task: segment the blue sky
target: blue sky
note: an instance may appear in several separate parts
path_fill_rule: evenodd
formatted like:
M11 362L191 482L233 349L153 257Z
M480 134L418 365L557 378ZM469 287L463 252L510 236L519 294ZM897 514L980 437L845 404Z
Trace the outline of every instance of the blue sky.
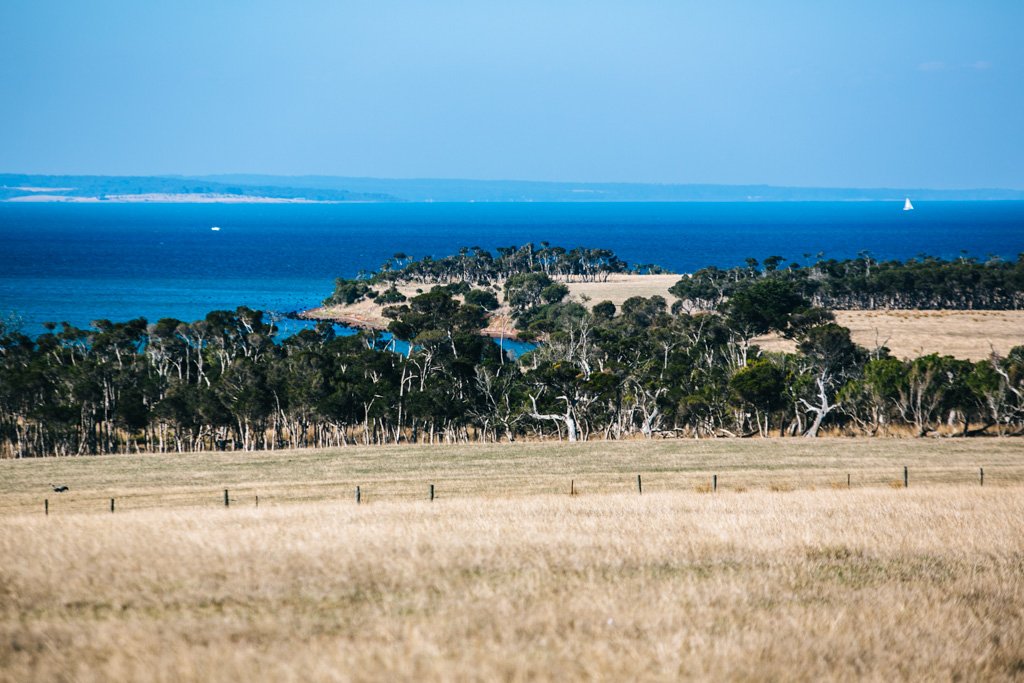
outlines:
M127 174L200 174L230 172L398 177L955 188L1024 186L1024 3L1013 0L859 2L561 2L217 1L1 0L0 5L0 172Z

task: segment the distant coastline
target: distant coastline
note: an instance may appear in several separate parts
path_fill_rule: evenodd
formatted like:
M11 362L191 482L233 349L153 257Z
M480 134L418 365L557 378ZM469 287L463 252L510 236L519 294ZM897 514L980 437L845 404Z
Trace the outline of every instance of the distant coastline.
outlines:
M0 201L35 202L200 203L370 203L669 203L874 202L935 201L1024 201L1024 190L1000 188L957 189L802 187L746 185L571 182L504 180L371 178L320 176L281 176L240 174L205 176L97 176L10 174L0 174Z
M361 192L338 188L270 185L248 182L222 182L211 179L188 178L177 176L105 176L0 174L0 202L23 203L154 203L199 204L305 204L388 202L402 201L397 197L384 193Z
M245 204L322 204L367 203L373 200L332 200L262 196L192 193L145 193L143 194L109 195L100 197L88 196L41 194L33 194L13 197L2 201L10 203L179 203L210 204L216 203Z

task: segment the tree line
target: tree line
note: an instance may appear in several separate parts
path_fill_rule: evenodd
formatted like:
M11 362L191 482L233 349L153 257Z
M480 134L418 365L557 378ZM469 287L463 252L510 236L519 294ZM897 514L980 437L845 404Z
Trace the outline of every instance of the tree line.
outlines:
M1024 305L1024 253L1012 262L995 256L984 260L968 256L948 260L926 255L906 260L877 260L864 251L856 259L826 259L819 253L812 264L787 263L783 256L770 256L760 261L748 257L743 265L731 268L707 267L683 276L669 291L680 300L674 304L679 311L714 310L738 289L755 280L774 279L792 283L800 295L819 307L830 309L1020 310ZM499 290L509 279L528 276L544 277L559 281L605 281L614 273L668 273L656 264L629 265L610 250L579 247L569 249L544 242L515 247L498 247L496 255L479 247L462 247L457 254L437 259L428 256L417 260L399 251L374 273L363 272L355 279L338 278L335 291L324 304L350 304L360 300L385 295L384 304L402 300L396 284L462 284Z
M617 273L662 273L667 271L654 264L639 264L631 267L611 250L582 247L569 249L543 242L536 245L530 243L520 246L498 247L495 254L477 246L460 248L457 254L435 259L429 256L417 260L402 252L398 252L374 273L361 272L355 279L338 278L334 292L324 303L328 305L354 303L365 298L374 298L381 294L397 300L395 286L401 284L463 284L487 288L498 288L511 277L528 274L535 274L564 281L594 282L607 280L610 275Z
M842 260L820 258L809 266L793 262L786 266L782 256L770 256L761 262L749 257L744 265L728 269L708 267L684 277L669 290L680 299L679 306L687 310L712 310L749 282L764 279L780 280L791 283L800 294L815 305L833 310L854 309L947 309L1018 310L1024 307L1024 254L1018 255L1017 261L1006 261L995 256L983 261L967 256L951 260L928 256L906 260L878 261L863 251L857 258Z
M556 290L524 302L515 313L543 342L517 359L480 334L488 312L464 286L438 286L389 308L392 337L409 342L405 352L396 352L393 341L371 331L345 336L325 322L278 341L272 320L255 310L213 311L200 321L96 321L89 330L54 324L34 339L0 323L0 449L7 457L135 452L174 452L416 442L454 442L535 439L581 440L634 438L791 435L814 437L824 431L872 435L890 432L1020 435L1024 430L1024 345L976 363L933 354L908 361L892 358L886 348L864 349L789 278L750 278L708 312L671 311L663 297L631 298L618 307L603 301L588 309ZM795 340L794 353L763 352L751 340L771 330Z

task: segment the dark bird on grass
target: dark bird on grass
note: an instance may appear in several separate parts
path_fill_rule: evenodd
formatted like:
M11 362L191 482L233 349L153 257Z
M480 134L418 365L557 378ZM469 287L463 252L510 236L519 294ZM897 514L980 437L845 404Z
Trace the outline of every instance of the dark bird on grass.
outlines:
M51 483L50 485L53 491L59 493L68 491L69 487L65 485L58 486Z

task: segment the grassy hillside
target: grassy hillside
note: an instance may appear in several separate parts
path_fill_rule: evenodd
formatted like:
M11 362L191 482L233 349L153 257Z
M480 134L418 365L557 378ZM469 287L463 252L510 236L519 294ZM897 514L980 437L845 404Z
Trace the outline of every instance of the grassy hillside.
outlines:
M1024 671L1024 489L1017 441L789 440L785 441L355 449L222 456L73 458L1 463L0 551L7 559L0 566L0 680L471 680L886 679L1010 679ZM890 488L904 462L911 466L911 489ZM722 474L718 494L697 492L710 471ZM70 484L69 494L44 493L51 480ZM369 494L361 506L349 498L355 481ZM113 516L101 503L114 494L123 504ZM219 496L231 486L236 503L225 511ZM47 518L35 504L45 494L54 502ZM438 482L438 500L425 501L427 481ZM568 478L575 477L582 495L567 496ZM979 462L986 464L986 486L975 479ZM635 491L635 472L644 474L644 495ZM845 489L845 472L852 471L855 488Z

